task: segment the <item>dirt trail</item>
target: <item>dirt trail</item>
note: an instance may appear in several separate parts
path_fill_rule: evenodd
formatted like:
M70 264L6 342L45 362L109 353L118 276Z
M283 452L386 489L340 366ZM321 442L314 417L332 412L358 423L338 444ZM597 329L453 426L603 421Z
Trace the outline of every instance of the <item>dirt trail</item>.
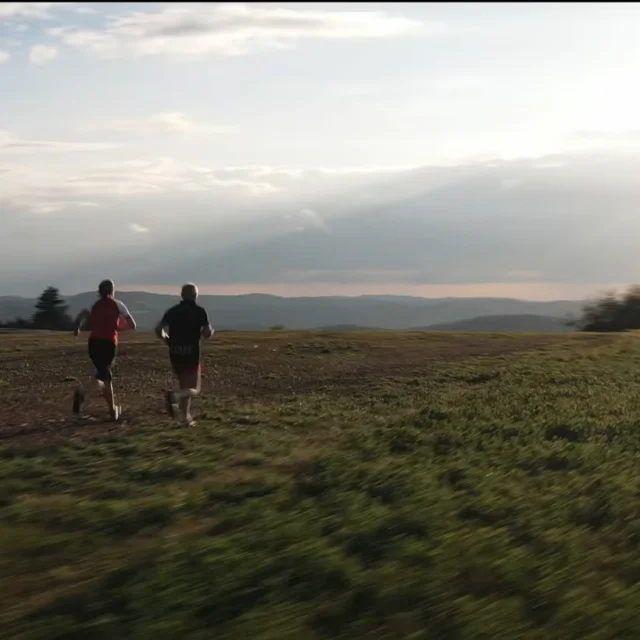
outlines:
M203 393L208 396L256 399L315 392L352 396L390 377L416 377L432 374L439 361L483 356L492 357L565 343L590 341L596 345L611 339L606 336L505 335L498 336L410 333L331 334L295 332L248 334L229 332L218 336L204 348ZM164 416L162 391L171 381L166 349L149 335L140 334L122 339L115 369L116 394L127 412L124 426L103 422L105 413L99 401L94 401L86 408L89 415L75 420L71 414L71 396L78 379L89 374L91 369L86 353L86 337L73 340L71 336L50 333L36 334L0 334L0 444L14 439L43 441L80 428L97 433L130 428L144 420Z

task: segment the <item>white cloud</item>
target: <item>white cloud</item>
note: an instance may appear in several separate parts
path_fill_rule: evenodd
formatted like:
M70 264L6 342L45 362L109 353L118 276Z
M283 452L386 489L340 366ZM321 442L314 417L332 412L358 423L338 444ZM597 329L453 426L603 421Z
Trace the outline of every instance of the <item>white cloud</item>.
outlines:
M18 152L31 150L41 152L49 151L53 152L96 151L117 148L119 145L108 143L86 143L68 142L44 140L23 139L13 135L7 131L0 130L0 152L9 152L13 151Z
M273 194L282 191L282 188L264 180L260 181L255 180L220 177L214 173L208 176L207 183L211 186L220 187L228 189L234 189L238 188L245 191L250 194L254 195Z
M307 208L300 210L296 219L299 225L305 228L313 228L325 230L328 230L326 222L316 211Z
M106 164L88 171L68 176L60 186L76 194L93 194L126 196L144 194L153 194L174 191L199 191L206 190L206 170L179 163L169 158L160 158L152 161L130 161Z
M104 131L150 133L208 134L217 134L231 132L229 128L197 122L189 118L187 114L180 112L165 112L153 115L147 118L122 120L111 121L106 123L83 128L82 131Z
M0 49L0 64L6 63L10 58L10 54L7 52Z
M402 173L417 168L417 165L390 165L388 166L373 165L369 166L357 166L330 168L322 167L312 170L321 174L334 175L365 174L373 174Z
M365 175L401 173L415 169L420 165L386 166L373 165L368 166L323 167L301 168L260 165L247 165L245 166L233 166L225 167L220 170L229 173L240 173L245 174L254 178L268 176L280 175L295 178L300 178L311 175L315 176L319 175L334 176Z
M477 73L452 73L448 72L435 75L427 83L425 87L427 91L447 92L463 92L486 88L492 80L491 78Z
M258 178L268 176L285 176L289 178L299 178L305 173L303 169L283 167L275 167L263 165L245 165L243 166L230 166L221 168L220 171L224 174L229 175L233 174L246 176L252 178Z
M433 33L443 31L440 24L426 24L417 20L391 15L382 11L323 11L253 4L193 3L168 3L153 11L137 11L111 18L104 30L63 27L49 30L50 34L60 38L67 45L86 49L97 55L107 57L168 55L190 57L213 55L244 55L255 51L288 48L301 39L345 39L393 37L423 29Z
M573 137L579 140L602 142L636 142L640 141L640 129L628 129L624 130L588 130L578 131L573 134Z
M210 193L227 194L231 197L245 197L266 196L280 192L281 188L273 185L265 180L258 181L247 178L227 178L222 170L177 162L171 158L156 158L152 160L130 161L106 163L80 171L58 171L54 168L48 171L38 171L26 165L14 165L0 169L0 204L42 212L43 208L52 210L77 206L81 203L94 202L114 197L153 196L168 194Z
M415 270L401 269L355 269L345 270L331 269L313 270L304 270L286 271L282 273L282 279L287 283L291 282L308 283L319 280L328 283L363 282L372 282L378 285L382 282L397 282L402 283L415 277L419 272Z
M80 6L75 9L75 10L77 14L82 15L93 15L97 14L97 12L95 8L88 6Z
M131 223L129 226L130 230L136 233L145 234L149 232L149 228L145 226L141 225L137 223Z
M58 56L58 50L57 48L44 45L35 45L30 48L29 59L30 63L38 65L44 65L53 61Z
M76 4L72 2L0 2L0 17L18 17L47 19L51 17L51 10L56 10Z
M560 160L555 160L551 160L545 161L532 164L534 169L551 169L560 168L566 166L566 161Z
M309 229L317 229L325 231L330 231L327 224L323 217L313 210L304 208L293 214L285 214L284 219L291 223L293 227L296 231L303 231Z
M0 166L0 206L37 213L53 213L78 207L105 206L114 198L118 199L118 207L139 206L143 203L177 197L182 202L204 202L213 197L213 209L219 207L221 212L228 211L222 203L239 203L251 210L259 203L260 207L276 206L280 210L298 201L298 212L284 216L294 228L315 228L327 231L331 215L320 214L316 208L303 207L315 197L325 197L336 189L364 189L374 198L379 198L379 192L369 192L361 181L373 182L387 173L384 167L373 167L368 174L365 168L354 167L327 169L250 166L246 167L212 167L181 162L167 156L149 159L92 163L88 165L70 159L64 163L35 165L26 163ZM22 144L29 150L47 150L50 144L54 150L73 150L76 143L48 142L25 140L17 141L0 132L0 152L5 144Z
M47 202L43 201L30 204L27 205L32 212L36 214L44 214L55 213L66 210L76 208L94 208L99 206L97 203L88 201L63 201Z
M508 190L516 188L522 184L522 180L515 178L505 178L500 181L500 188L504 190Z

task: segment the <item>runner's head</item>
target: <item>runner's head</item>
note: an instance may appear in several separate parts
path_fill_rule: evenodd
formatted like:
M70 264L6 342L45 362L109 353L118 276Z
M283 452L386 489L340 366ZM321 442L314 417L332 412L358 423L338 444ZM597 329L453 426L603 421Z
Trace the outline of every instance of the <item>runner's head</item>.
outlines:
M98 292L101 298L105 298L112 297L115 293L115 286L112 280L107 279L102 281L99 285Z
M189 302L196 302L198 295L198 289L196 285L192 283L188 283L183 285L181 292L181 296L182 300Z

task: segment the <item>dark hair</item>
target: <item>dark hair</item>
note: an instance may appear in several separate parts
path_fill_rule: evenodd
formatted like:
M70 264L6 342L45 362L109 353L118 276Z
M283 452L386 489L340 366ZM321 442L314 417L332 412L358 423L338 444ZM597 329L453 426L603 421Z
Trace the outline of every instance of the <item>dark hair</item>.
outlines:
M99 294L102 298L106 298L114 293L115 289L114 281L107 279L100 282L98 289Z

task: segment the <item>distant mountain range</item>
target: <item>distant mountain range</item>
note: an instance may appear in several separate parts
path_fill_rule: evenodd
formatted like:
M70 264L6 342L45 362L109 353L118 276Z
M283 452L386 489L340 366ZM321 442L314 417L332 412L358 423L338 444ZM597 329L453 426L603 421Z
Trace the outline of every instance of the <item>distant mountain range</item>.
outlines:
M583 305L580 301L561 301L539 302L502 298L451 298L431 299L397 296L323 297L288 298L259 294L232 296L200 296L199 303L208 310L212 324L218 329L262 330L278 327L293 329L317 329L350 330L367 328L390 329L418 329L464 331L566 331L564 320L579 314ZM152 329L166 309L179 301L178 297L140 292L119 292L118 296L129 308L143 331ZM0 322L22 317L29 318L33 312L35 299L0 296ZM96 294L88 292L66 298L71 313L75 314L95 301Z
M425 330L436 331L477 332L518 332L541 333L559 333L573 331L571 327L567 325L566 318L559 318L529 314L519 315L487 315L449 323L435 324L424 328Z

